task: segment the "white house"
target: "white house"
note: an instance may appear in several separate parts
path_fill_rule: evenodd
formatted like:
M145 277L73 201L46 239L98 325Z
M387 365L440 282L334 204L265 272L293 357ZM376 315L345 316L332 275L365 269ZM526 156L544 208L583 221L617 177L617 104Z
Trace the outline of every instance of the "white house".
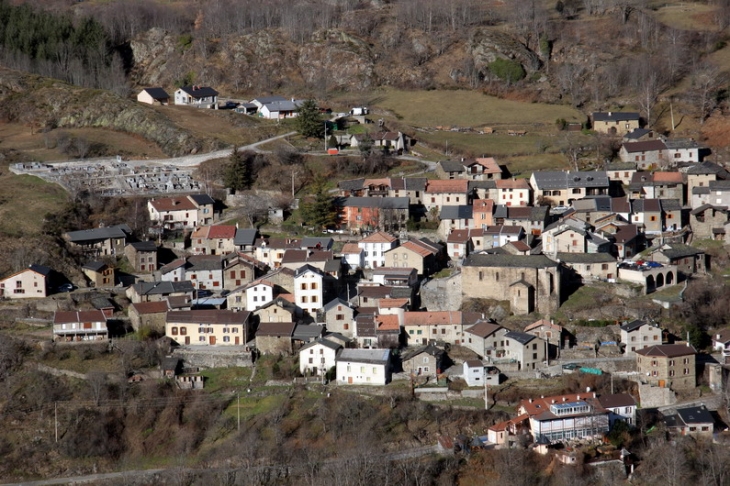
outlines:
M364 252L364 258L365 268L376 268L385 266L385 252L398 246L399 239L385 232L379 231L368 236L359 241L358 245Z
M730 329L724 329L718 331L713 335L712 344L713 349L716 351L722 352L724 356L730 356Z
M185 105L212 108L217 106L217 99L218 93L214 88L195 85L193 86L184 86L175 91L174 98L175 105Z
M390 349L343 349L336 359L336 371L337 383L343 385L347 384L364 385L384 385L390 382L391 376Z
M273 300L274 296L274 284L267 280L263 279L259 279L234 290L226 296L227 304L227 309L238 310L244 310L253 311L267 304Z
M479 360L468 360L463 363L463 376L468 386L483 386L485 377L485 368L483 363Z
M341 344L322 338L309 343L302 347L299 352L300 372L304 376L325 374L328 370L335 366L337 353L342 348Z
M616 421L623 421L630 425L635 425L636 421L636 410L637 406L636 402L632 396L626 393L603 395L597 398L601 406L609 411L609 424L611 428Z
M206 289L219 291L223 289L223 263L220 256L210 255L195 255L186 258L178 259L164 266L160 270L160 280L164 282L172 282L191 281L196 289Z
M497 197L496 204L508 206L526 206L530 205L531 199L531 187L526 179L501 179L495 181L497 192Z
M625 346L625 356L632 356L638 350L648 347L662 344L662 329L655 323L639 320L634 320L620 326L621 341Z
M170 101L170 96L163 88L159 87L152 87L150 88L144 88L137 96L137 101L140 102L152 105L168 105Z
M170 230L174 229L181 230L195 228L200 225L205 225L212 224L214 219L214 206L215 202L211 197L206 194L196 194L194 195L169 197L163 198L154 198L148 201L148 209L150 221L159 225L164 229Z
M318 309L323 308L323 285L324 273L320 270L308 264L299 268L296 272L294 278L294 293L296 305L313 317L316 315Z
M30 298L43 298L47 296L48 284L48 280L51 270L50 268L39 265L30 265L29 267L18 272L12 274L0 280L0 296L11 299Z
M364 268L364 249L360 247L357 243L347 243L343 246L342 253L342 257L343 265L348 271L353 272L360 268Z
M270 119L280 119L293 118L297 116L299 108L303 103L303 100L293 100L275 101L265 104L260 108L259 113L263 118Z

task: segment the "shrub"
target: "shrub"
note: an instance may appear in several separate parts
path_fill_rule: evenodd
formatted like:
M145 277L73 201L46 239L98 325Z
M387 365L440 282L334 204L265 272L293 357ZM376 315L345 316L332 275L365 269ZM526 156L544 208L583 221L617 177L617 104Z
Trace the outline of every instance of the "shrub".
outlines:
M509 83L517 82L525 77L526 73L521 64L515 61L507 59L503 59L499 58L487 66L491 73L500 79Z

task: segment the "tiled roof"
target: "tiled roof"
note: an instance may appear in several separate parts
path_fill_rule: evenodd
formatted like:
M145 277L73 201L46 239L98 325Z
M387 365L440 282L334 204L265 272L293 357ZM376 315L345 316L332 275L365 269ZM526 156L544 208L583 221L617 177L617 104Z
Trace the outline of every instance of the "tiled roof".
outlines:
M667 345L657 345L637 350L636 353L645 356L675 357L682 356L693 355L697 354L695 348L689 345L673 344Z
M152 199L150 203L154 209L158 212L181 211L198 209L195 202L188 197L184 196L178 196L174 197Z
M562 326L553 323L545 319L541 319L525 327L524 331L527 332L531 330L539 328L543 326L547 327L553 330L560 332L563 330Z
M348 197L346 198L337 198L336 203L341 207L354 207L369 208L392 209L409 209L410 199L407 197Z
M336 361L341 362L367 363L374 364L385 364L389 362L390 358L390 349L343 349L341 353L337 356Z
M530 185L526 179L504 179L502 180L496 180L495 182L497 189L530 189Z
M559 265L543 255L519 255L497 254L493 255L487 254L472 254L466 258L463 266L488 267L503 267L526 268L553 268Z
M426 189L426 193L432 194L441 193L448 193L467 194L468 190L468 180L456 180L430 180L427 184Z
M256 331L256 337L273 336L292 336L295 330L296 324L292 322L261 322Z
M359 254L364 250L356 243L347 243L343 246L341 254Z
M400 308L405 306L409 304L409 299L397 298L384 298L379 300L378 305L379 309L390 308Z
M632 396L627 393L620 393L614 394L602 395L598 398L599 402L603 407L608 409L621 407L625 407L636 406L636 402Z
M485 338L493 334L503 328L496 324L491 323L487 322L480 322L465 330L468 333L477 336L481 338Z
M211 226L200 226L192 233L191 238L194 239L235 239L237 228L233 225L213 225Z
M392 331L396 331L400 330L399 319L397 315L380 315L376 317L376 332L379 331L383 332Z
M151 302L147 302L135 303L131 304L131 307L134 308L139 315L153 314L167 312L169 308L168 302L163 300L164 301Z
M431 312L404 312L404 325L435 325L462 324L462 312L458 311L435 311Z
M106 322L107 320L105 314L100 310L87 310L85 311L55 311L53 324L56 324L90 322Z
M397 238L389 234L382 231L378 231L360 240L360 243L391 243L398 240Z
M662 151L666 149L666 146L663 141L659 140L647 140L649 141L630 142L624 143L623 146L624 150L628 153L650 152L655 151Z
M469 239L470 231L466 229L461 230L454 230L448 235L447 239L447 243L458 244L462 244L466 243Z
M236 312L229 310L208 309L206 310L171 311L166 314L166 323L182 323L219 325L232 324L244 324L250 316L250 312L244 311Z
M675 183L683 183L684 181L683 174L679 172L670 172L658 171L653 173L653 178L654 182Z

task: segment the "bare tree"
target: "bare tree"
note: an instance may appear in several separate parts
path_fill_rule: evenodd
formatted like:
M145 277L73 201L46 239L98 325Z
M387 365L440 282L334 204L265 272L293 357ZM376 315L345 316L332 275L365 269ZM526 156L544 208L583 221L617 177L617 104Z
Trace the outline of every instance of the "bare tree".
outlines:
M696 70L692 73L692 85L690 95L696 109L700 124L704 124L705 121L717 106L719 102L719 93L726 80L717 66L709 62L705 62Z

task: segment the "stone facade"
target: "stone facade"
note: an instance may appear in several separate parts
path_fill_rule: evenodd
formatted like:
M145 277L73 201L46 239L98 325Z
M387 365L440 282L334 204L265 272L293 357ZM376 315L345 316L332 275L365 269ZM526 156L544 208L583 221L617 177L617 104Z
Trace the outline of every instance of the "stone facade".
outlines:
M514 314L527 314L534 312L549 314L557 310L560 304L561 280L561 270L557 263L544 256L530 256L474 254L467 258L462 268L462 290L464 298L482 298L498 300L509 300Z
M692 346L676 345L662 345L636 350L637 370L646 382L652 385L671 388L675 390L684 389L693 389L696 385L696 378L695 351Z

